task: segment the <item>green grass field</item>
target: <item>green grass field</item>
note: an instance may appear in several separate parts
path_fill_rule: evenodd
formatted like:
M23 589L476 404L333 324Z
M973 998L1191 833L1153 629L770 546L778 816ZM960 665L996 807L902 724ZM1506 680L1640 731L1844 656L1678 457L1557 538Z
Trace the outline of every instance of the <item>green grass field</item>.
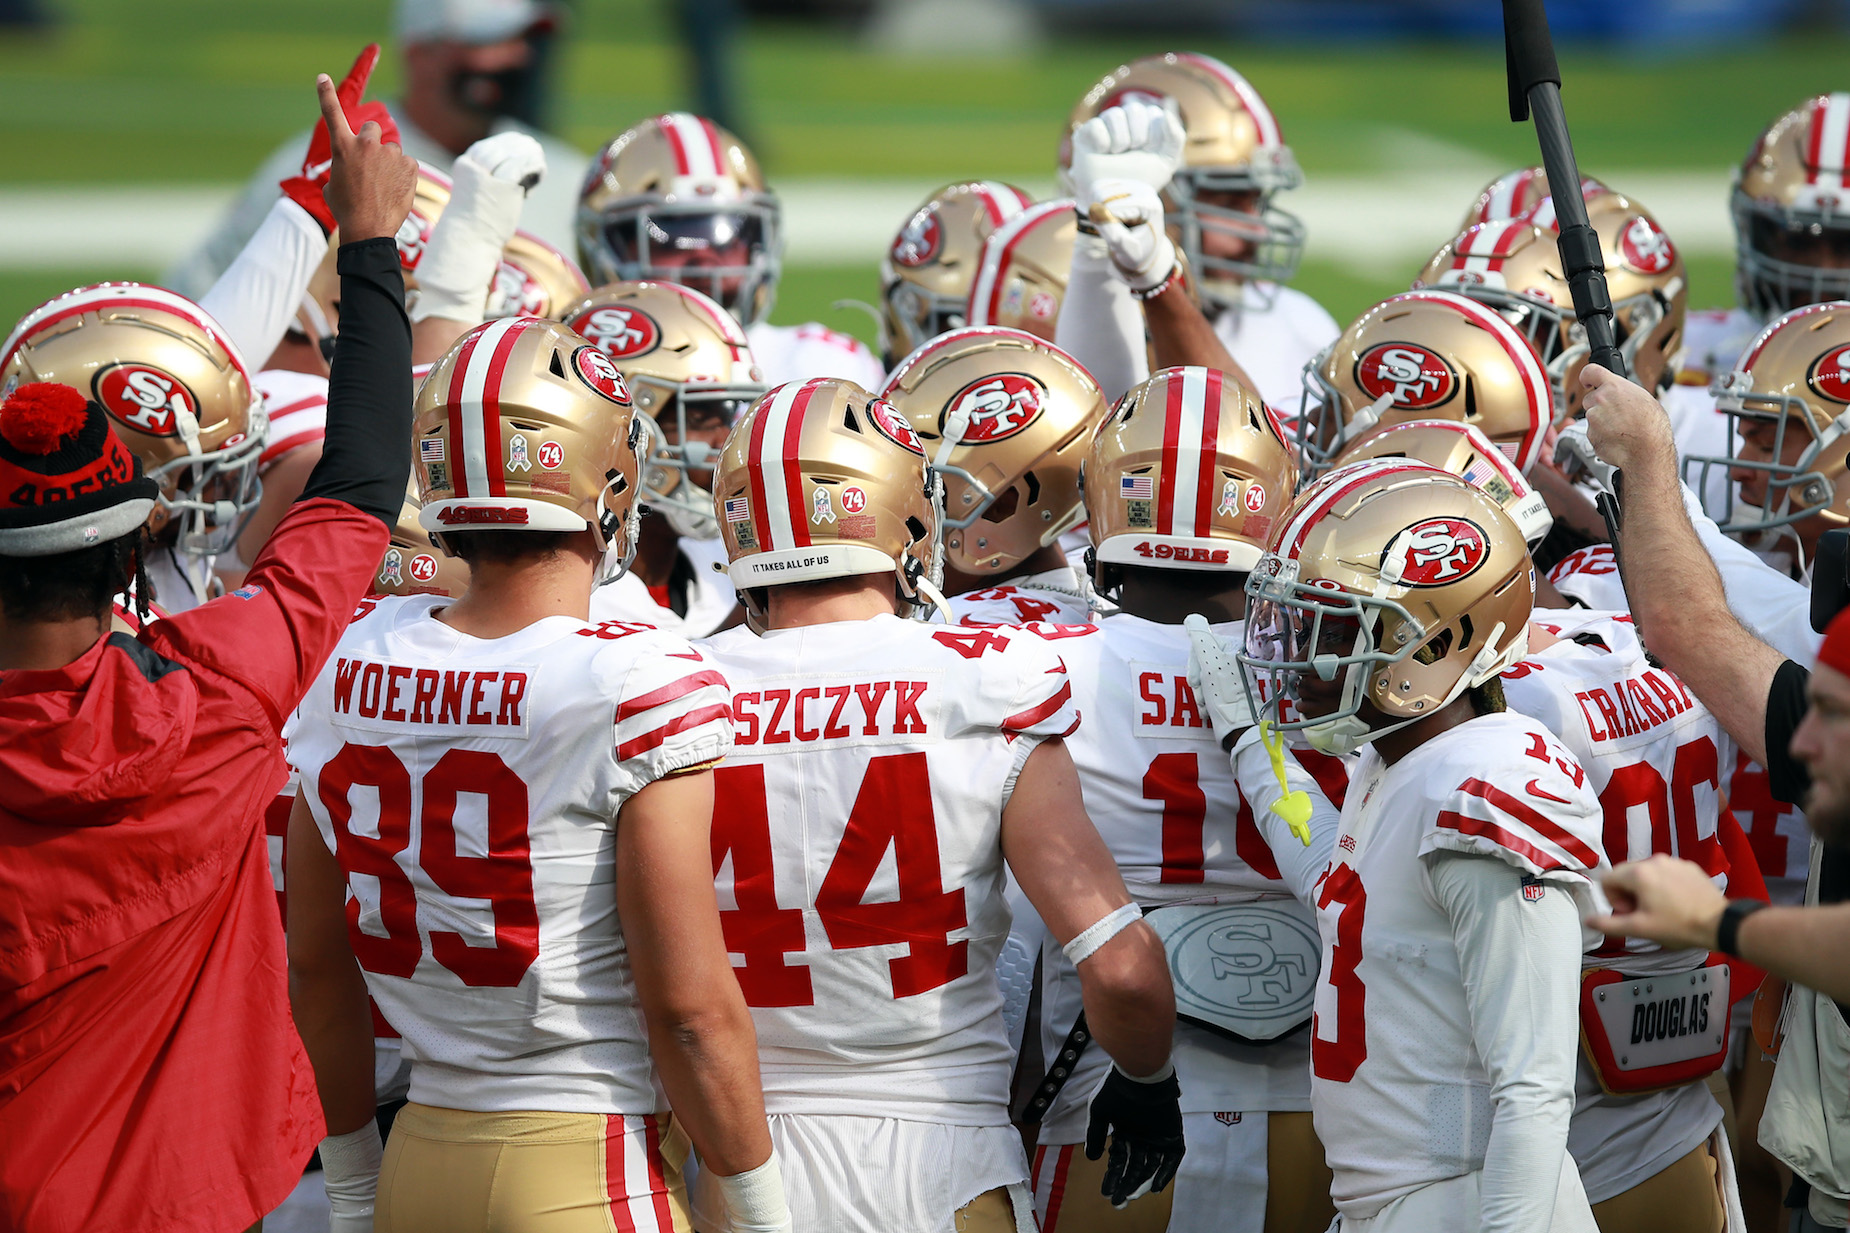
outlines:
M360 43L384 36L384 0L325 0L313 6L232 3L227 0L55 0L64 21L48 35L0 40L0 187L10 184L233 182L313 115L312 74L343 71ZM1035 54L992 59L909 58L871 55L849 34L773 25L748 30L738 56L749 130L770 175L950 178L974 175L1046 180L1064 115L1085 86L1123 59L1165 45L1150 39L1054 42ZM1508 166L1535 159L1533 135L1506 120L1500 46L1480 43L1379 48L1239 46L1210 40L1194 44L1239 66L1271 101L1308 175L1405 171L1423 161L1476 158ZM1716 53L1647 60L1563 47L1566 96L1583 167L1619 179L1625 170L1721 167L1738 160L1761 123L1811 92L1845 86L1848 40L1820 37ZM645 114L686 103L682 63L659 5L639 0L584 0L558 76L554 126L585 148ZM788 270L776 317L785 321L816 317L871 338L871 321L827 308L836 298L872 298L874 271L811 266ZM0 317L11 319L51 292L100 277L152 277L156 270L75 269L0 273ZM1344 318L1402 284L1311 262L1298 283ZM1725 304L1731 295L1726 261L1698 258L1692 268L1692 305ZM377 93L390 94L396 70L389 55L375 80Z

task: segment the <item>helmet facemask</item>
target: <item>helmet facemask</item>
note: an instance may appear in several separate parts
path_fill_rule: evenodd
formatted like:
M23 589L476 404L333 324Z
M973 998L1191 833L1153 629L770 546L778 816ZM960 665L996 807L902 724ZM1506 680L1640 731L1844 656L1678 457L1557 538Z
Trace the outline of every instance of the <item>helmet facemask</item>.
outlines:
M681 284L701 292L721 304L745 326L764 319L770 311L781 269L780 211L774 199L763 199L681 203L649 198L636 198L611 204L592 220L579 219L579 248L592 281L597 284L648 279ZM695 265L683 259L663 261L663 256L724 249L743 243L747 256L743 264Z
M1798 540L1793 525L1832 508L1837 495L1835 485L1820 466L1827 452L1842 447L1850 430L1850 409L1836 417L1820 435L1813 430L1811 410L1802 399L1789 395L1753 393L1753 374L1736 370L1710 388L1718 409L1736 423L1728 438L1728 456L1690 455L1683 460L1683 479L1695 491L1704 494L1711 469L1755 471L1766 475L1766 492L1756 507L1740 501L1732 475L1724 486L1727 500L1722 511L1708 511L1722 532L1739 536L1759 551L1770 551L1787 539ZM1769 459L1741 458L1741 427L1748 421L1775 424L1774 440ZM1802 432L1808 443L1794 462L1785 462L1789 432Z
M1264 169L1183 168L1177 171L1165 191L1176 238L1197 281L1203 301L1219 309L1236 309L1250 297L1255 306L1270 307L1279 286L1289 281L1299 267L1305 241L1305 226L1296 216L1272 204L1276 192L1300 186L1303 177L1289 151L1280 149L1273 164ZM1218 235L1247 245L1246 256L1236 258L1210 255L1204 250L1203 237ZM1251 210L1214 204L1203 198L1207 194L1257 194Z
M1741 306L1760 321L1769 321L1802 306L1850 298L1850 213L1833 210L1784 208L1771 202L1755 200L1737 187L1732 195L1731 210L1736 236L1736 293ZM1815 264L1774 256L1775 251L1790 250L1795 244L1828 249L1832 260L1844 262L1840 267Z
M679 385L645 373L634 373L628 378L647 434L646 461L642 476L642 500L651 512L661 515L679 536L710 541L721 536L710 485L723 444L710 444L696 435L719 427L727 432L766 389L762 384ZM676 426L672 442L660 419L666 414ZM696 479L695 472L704 473L705 483Z

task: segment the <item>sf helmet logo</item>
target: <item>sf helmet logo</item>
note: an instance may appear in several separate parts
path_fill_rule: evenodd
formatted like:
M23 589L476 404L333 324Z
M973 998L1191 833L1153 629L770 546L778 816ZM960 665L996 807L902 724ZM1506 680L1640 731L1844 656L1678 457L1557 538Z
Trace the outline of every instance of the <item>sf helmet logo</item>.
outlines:
M414 208L401 224L395 236L395 241L402 268L407 271L415 271L426 249L433 227L433 222Z
M551 305L549 296L544 286L521 267L503 259L496 270L487 302L486 317L490 319L508 316L544 316Z
M874 399L867 404L867 415L881 435L920 457L925 457L924 448L908 420L885 399Z
M171 437L182 434L182 417L197 416L197 401L189 390L175 377L156 367L138 363L118 363L100 370L91 382L95 399L109 414L127 426L151 435Z
M660 327L648 314L633 308L611 306L588 310L568 322L569 327L586 337L608 356L621 358L645 354L659 347L661 339Z
M1455 373L1441 357L1424 347L1412 343L1391 342L1379 344L1365 352L1356 363L1355 378L1358 385L1374 400L1390 395L1394 409L1419 410L1443 404L1455 393L1458 383Z
M1827 399L1840 404L1850 404L1850 345L1840 345L1829 350L1817 358L1813 364L1809 376L1809 383L1815 392Z
M1648 217L1640 215L1633 218L1621 233L1619 241L1620 256L1624 264L1642 273L1654 275L1669 271L1676 259L1676 250L1669 237Z
M583 381L604 398L628 407L632 400L622 375L608 356L593 346L585 346L577 349L573 356L573 367Z
M1483 529L1468 520L1449 518L1434 518L1410 526L1392 541L1399 549L1399 583L1408 586L1440 586L1461 580L1479 569L1490 555L1489 540Z
M942 246L943 228L938 216L937 204L934 202L916 212L907 222L893 242L890 252L893 263L906 268L916 268L925 264L938 254Z
M947 421L960 415L968 416L961 442L972 444L989 443L1012 437L1033 423L1042 412L1044 387L1030 376L1014 373L1004 373L970 382L951 399L946 410Z

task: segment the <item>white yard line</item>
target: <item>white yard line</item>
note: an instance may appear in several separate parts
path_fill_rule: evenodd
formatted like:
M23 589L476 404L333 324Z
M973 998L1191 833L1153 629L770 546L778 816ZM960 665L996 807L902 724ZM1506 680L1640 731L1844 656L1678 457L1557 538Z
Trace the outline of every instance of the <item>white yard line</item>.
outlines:
M141 269L162 269L199 243L233 196L233 188L208 186L0 188L0 268L18 269L120 265ZM1324 176L1279 199L1306 222L1310 258L1354 263L1361 274L1376 275L1405 271L1445 240L1486 177L1469 171L1447 170L1424 176ZM863 265L876 261L909 212L937 185L926 181L793 180L777 185L784 204L787 260L795 264ZM1610 181L1646 204L1677 243L1692 253L1723 253L1733 246L1727 207L1727 173L1716 171L1614 175ZM1023 185L1033 191L1051 193L1052 183Z

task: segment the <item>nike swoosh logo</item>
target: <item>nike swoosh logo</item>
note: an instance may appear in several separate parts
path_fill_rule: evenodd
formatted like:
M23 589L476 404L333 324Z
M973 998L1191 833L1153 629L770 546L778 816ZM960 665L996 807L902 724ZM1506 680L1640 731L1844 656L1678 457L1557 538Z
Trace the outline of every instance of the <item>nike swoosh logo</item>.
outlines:
M1532 779L1528 784L1526 790L1533 796L1563 804L1571 804L1571 802L1542 790L1537 779Z
M697 651L685 653L667 653L669 657L679 658L689 660L696 662L704 662L703 654Z

